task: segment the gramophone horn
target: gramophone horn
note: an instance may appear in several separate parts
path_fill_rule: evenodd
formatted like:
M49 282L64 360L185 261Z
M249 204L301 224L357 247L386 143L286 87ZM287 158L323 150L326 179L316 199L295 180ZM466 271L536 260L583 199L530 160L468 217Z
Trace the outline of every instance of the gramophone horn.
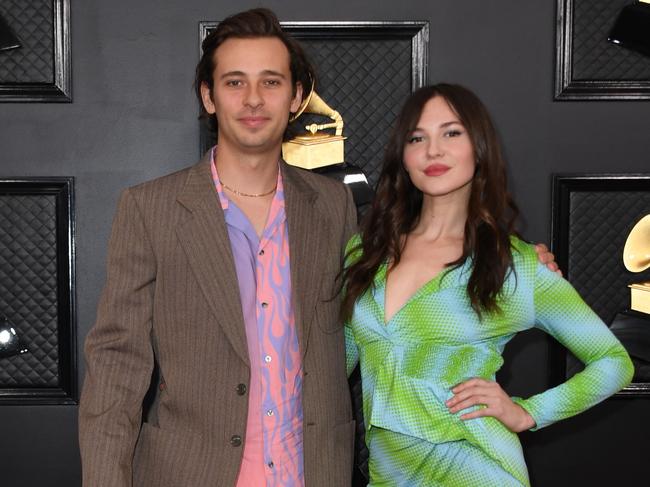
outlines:
M650 267L650 214L642 218L632 229L626 241L623 252L623 261L626 268L633 272L641 272Z
M315 84L313 78L311 84L309 91L307 95L303 100L297 111L291 115L289 119L289 123L291 123L301 116L306 109L310 103L311 99L315 92L314 87L315 89Z

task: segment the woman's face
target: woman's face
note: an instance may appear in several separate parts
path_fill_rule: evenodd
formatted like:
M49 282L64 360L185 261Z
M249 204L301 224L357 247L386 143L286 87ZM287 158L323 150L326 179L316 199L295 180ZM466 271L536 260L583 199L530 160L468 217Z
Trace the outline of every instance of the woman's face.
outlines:
M456 114L443 97L435 96L425 104L415 130L407 136L403 156L404 165L413 183L424 195L435 196L444 196L456 193L469 196L472 180L475 170L475 159L473 147L469 135Z

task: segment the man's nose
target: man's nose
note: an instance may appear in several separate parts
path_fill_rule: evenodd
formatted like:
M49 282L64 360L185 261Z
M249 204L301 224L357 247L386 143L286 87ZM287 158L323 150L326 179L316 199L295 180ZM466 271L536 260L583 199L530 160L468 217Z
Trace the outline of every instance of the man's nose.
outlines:
M260 107L263 103L263 99L262 94L259 87L255 84L250 84L247 89L244 101L245 104L253 108Z

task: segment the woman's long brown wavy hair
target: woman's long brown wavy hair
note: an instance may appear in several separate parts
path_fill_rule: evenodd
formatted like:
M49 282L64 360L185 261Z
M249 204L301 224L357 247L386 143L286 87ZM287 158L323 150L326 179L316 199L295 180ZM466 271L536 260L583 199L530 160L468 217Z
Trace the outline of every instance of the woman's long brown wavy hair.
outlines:
M419 89L408 98L398 117L388 144L374 202L361 227L361 243L347 255L361 251L361 256L343 271L343 284L346 290L341 312L344 320L350 319L356 300L370 288L380 265L388 261L392 267L399 264L406 237L415 227L419 219L423 198L422 192L413 185L403 163L403 151L408 138L415 129L425 105L431 99L437 96L443 97L456 114L467 131L473 146L476 168L472 183L464 234L463 253L459 259L448 264L449 268L462 265L468 258L472 257L472 271L466 288L473 308L481 317L482 312L499 312L498 297L512 264L512 256L509 237L515 233L514 225L519 212L507 189L507 180L505 164L495 128L487 109L474 93L460 85L438 84Z

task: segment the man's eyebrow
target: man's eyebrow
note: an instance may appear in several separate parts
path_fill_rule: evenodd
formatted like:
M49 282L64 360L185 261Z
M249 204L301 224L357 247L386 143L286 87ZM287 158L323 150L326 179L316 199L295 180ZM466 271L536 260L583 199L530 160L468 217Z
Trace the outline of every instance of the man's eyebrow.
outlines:
M274 71L276 70L266 69L268 70L264 70L260 73L263 75L272 76L276 76L285 79L286 77L282 72Z
M286 80L286 76L281 72L269 69L265 70L261 70L260 74L266 76L276 76ZM240 76L248 76L245 72L237 70L233 70L222 74L220 77L222 79L227 77Z
M224 73L219 77L222 79L227 77L238 76L245 76L245 73L241 71L230 71L225 73Z

